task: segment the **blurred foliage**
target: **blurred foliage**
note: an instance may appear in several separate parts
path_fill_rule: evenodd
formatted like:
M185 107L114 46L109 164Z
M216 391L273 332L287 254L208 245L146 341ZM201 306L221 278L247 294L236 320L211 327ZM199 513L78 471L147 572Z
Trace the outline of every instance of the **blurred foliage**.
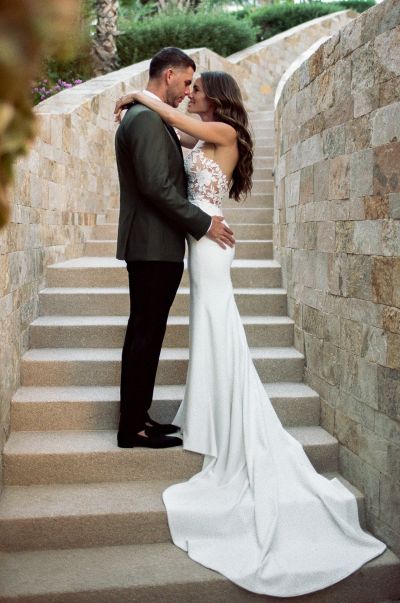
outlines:
M237 16L242 19L249 19L253 26L258 27L257 41L261 41L308 21L329 14L347 9L365 10L375 4L374 0L340 0L330 3L314 1L305 3L297 4L286 2L282 4L274 4L255 9L243 9Z
M343 0L337 1L335 0L335 3L341 6L342 10L353 10L359 13L361 13L376 5L375 0Z
M210 12L196 12L178 13L171 15L156 15L149 19L132 23L129 29L118 36L117 43L121 67L149 58L162 48L172 44L181 48L207 47L221 55L226 56L254 44L256 40L256 32L248 21L239 21L234 16L220 12Z
M31 99L31 83L40 73L40 61L46 53L71 61L74 51L68 32L75 31L80 17L80 0L48 0L44 1L30 0L0 0L0 228L8 221L9 209L7 189L12 179L12 170L15 159L26 151L35 134L34 117Z
M75 28L70 31L65 32L65 39L69 49L73 49L73 53L66 54L57 52L55 53L48 51L44 54L41 63L39 76L41 81L48 80L50 86L55 86L59 80L71 82L77 79L84 81L93 77L93 70L91 57L92 37L95 30L96 15L95 8L96 0L76 0L80 6ZM38 85L40 81L34 83Z

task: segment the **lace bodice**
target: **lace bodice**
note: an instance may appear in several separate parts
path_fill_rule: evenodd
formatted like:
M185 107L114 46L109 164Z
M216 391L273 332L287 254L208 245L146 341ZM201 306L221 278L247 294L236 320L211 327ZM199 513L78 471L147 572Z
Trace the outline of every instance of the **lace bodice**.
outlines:
M193 150L187 155L184 162L188 181L188 200L196 205L200 202L206 202L220 207L223 199L229 189L229 182L227 177L222 171L219 165L213 160L207 157L202 150L201 143L197 143Z

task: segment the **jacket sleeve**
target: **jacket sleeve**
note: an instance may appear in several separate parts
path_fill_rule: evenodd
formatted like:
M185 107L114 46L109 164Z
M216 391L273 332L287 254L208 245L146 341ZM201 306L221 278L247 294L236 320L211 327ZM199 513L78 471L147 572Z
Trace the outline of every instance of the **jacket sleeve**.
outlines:
M145 110L129 119L131 115L126 116L128 120L126 131L127 137L126 142L130 150L138 186L143 195L161 212L176 223L184 231L199 239L207 232L211 223L211 217L193 204L178 192L171 176L169 167L168 152L170 143L167 130L158 114L153 111Z

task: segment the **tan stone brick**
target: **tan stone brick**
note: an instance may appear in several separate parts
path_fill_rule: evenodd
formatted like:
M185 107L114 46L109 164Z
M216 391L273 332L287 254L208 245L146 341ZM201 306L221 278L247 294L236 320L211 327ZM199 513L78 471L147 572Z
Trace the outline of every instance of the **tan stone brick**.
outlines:
M341 57L345 56L352 52L362 44L362 22L360 19L356 19L345 26L341 33L340 45L341 47Z
M323 46L321 45L311 56L308 61L308 67L310 78L310 80L313 80L322 73L324 67L323 62L323 54L324 56Z
M386 196L377 195L375 196L368 196L363 199L364 203L365 211L365 219L369 220L380 219L389 217L389 198Z
M400 26L397 22L397 27L395 27L389 31L385 31L374 39L374 53L379 61L380 69L379 77L381 81L387 80L395 75L400 75Z
M340 34L337 32L330 37L322 46L323 52L323 65L324 69L333 65L337 63L340 58Z
M361 355L371 362L377 363L382 365L386 365L388 346L387 335L383 330L373 326L370 326L366 331L366 336L363 341L363 347L361 351Z
M375 195L381 195L387 193L400 192L400 176L399 172L400 158L400 142L395 142L374 148L373 152L374 154L373 159L374 163L373 170L373 191Z
M327 157L334 157L338 155L345 155L345 128L343 124L334 127L333 128L325 129L323 133L323 146L324 152Z
M322 136L319 134L317 134L304 141L300 145L300 168L302 168L316 163L324 159L324 155L322 141Z
M325 111L334 105L334 70L328 69L322 73L312 82L311 87L316 109L319 112ZM322 52L322 47L319 48Z
M393 305L400 308L400 258L396 256L393 260Z
M314 196L313 200L316 202L329 200L329 161L324 160L317 162L314 166L314 180L313 184Z
M388 333L387 336L388 345L387 354L387 367L395 369L400 370L400 334L392 333Z
M381 235L382 241L381 250L382 248L381 254L387 256L398 256L400 247L400 222L396 220L381 220ZM396 295L396 287L394 292Z
M378 436L380 436L384 438L390 442L398 446L400 442L400 423L380 412L375 411L374 430Z
M396 101L400 100L400 77L395 77L381 83L379 87L379 106L386 106Z
M386 522L391 526L394 531L400 532L400 478L398 474L394 476L386 476L382 475L380 481L381 514L385 517Z
M371 430L374 430L375 420L375 415L376 411L348 393L339 396L336 408L341 412L359 424Z
M361 427L359 445L359 456L382 473L388 474L388 464L389 444L387 440L377 435L372 431L362 426Z
M372 87L361 90L354 92L354 117L356 118L364 115L369 113L374 110L379 106L379 88L373 85Z
M353 94L362 90L373 87L376 84L378 68L378 63L374 48L373 42L371 41L356 49L351 55L352 69L352 76L351 89Z
M391 332L400 334L400 309L392 307L385 306L383 309L383 325L384 329Z
M348 480L366 494L366 504L368 511L374 511L378 514L380 509L379 496L379 479L380 475L378 471L355 454L343 446L339 446L339 465L340 471Z
M345 98L340 100L341 101L336 101L335 105L323 113L326 125L327 128L336 126L342 124L346 124L353 119L353 111L354 101L352 97L349 97L347 93ZM342 89L343 83L341 83L340 89Z
M389 193L388 197L389 199L390 217L394 219L399 220L400 218L400 193Z
M345 199L349 197L350 189L349 177L350 169L350 160L349 156L344 155L335 157L329 160L329 199Z
M350 158L350 191L352 196L356 196L358 197L366 195L371 195L373 191L373 163L374 159L373 152L370 148L365 150L353 153Z
M354 248L353 242L354 232L354 221L337 221L335 224L335 248L337 252L342 252L351 253Z
M358 221L354 222L353 248L355 253L370 255L383 255L383 237L382 233L383 229L383 224L381 220Z
M400 422L400 371L386 367L378 367L378 408L381 412L394 419Z
M299 133L294 133L298 138L298 139L302 141L309 138L314 135L318 134L324 130L325 126L325 119L323 113L319 113L301 125Z
M313 200L313 171L314 169L312 165L306 167L301 170L300 175L300 183L299 200L300 204L307 203Z
M320 423L321 427L333 435L334 431L335 411L333 407L328 404L325 400L321 399L321 410Z
M300 185L300 173L299 171L288 175L285 180L285 202L288 207L296 205L299 203Z
M340 382L341 392L346 392L373 408L378 409L377 377L378 373L378 365L370 362L356 355L341 349L340 354Z
M371 271L372 267L371 260L368 256L356 255L347 255L342 271L343 281L343 291L345 296L358 298L367 300L371 299L372 292Z
M337 409L336 408L335 417L335 436L339 442L355 454L359 455L361 432L361 427L359 423L348 416L343 412Z
M369 115L364 115L357 118L347 121L345 125L346 139L345 153L353 153L364 149L368 149L371 145L371 137L372 127Z
M325 222L317 223L317 247L320 251L325 252L331 252L335 250L335 223L332 221Z
M393 278L394 262L393 258L375 257L372 264L372 277L373 299L375 302L389 305L393 305Z
M384 145L391 142L395 142L400 140L400 102L394 102L387 106L378 109L374 114L372 118L372 145L377 146Z
M340 347L360 357L363 346L363 342L365 337L366 329L362 323L342 318L340 320Z

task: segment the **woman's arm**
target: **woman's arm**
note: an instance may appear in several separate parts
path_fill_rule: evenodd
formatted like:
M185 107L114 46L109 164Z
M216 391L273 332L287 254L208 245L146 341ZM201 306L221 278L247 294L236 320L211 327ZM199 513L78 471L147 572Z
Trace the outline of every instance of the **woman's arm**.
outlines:
M194 148L194 147L198 141L198 139L191 136L180 130L177 132L182 146L188 149L190 149Z
M229 145L235 141L237 136L235 129L230 125L220 122L204 122L186 115L178 110L161 101L154 99L139 91L135 91L123 97L124 104L128 104L126 98L130 97L130 102L137 101L158 113L163 120L172 126L177 128L195 139L200 139L214 144ZM114 113L117 121L123 107L118 100Z

